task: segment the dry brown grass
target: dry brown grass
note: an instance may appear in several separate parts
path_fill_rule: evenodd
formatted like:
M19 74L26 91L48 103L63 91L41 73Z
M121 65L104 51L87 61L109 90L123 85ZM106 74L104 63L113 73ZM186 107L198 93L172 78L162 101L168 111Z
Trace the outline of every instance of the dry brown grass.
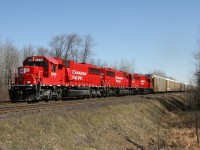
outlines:
M158 100L153 100L142 103L122 104L106 106L106 107L93 108L86 110L77 110L40 113L34 115L30 115L2 120L0 122L0 149L28 149L32 150L37 149L56 149L61 150L68 149L72 149L111 150L109 149L122 150L149 149L163 149L167 150L174 149L197 149L199 148L195 141L194 129L186 126L179 126L184 119L180 119L180 113L175 115L175 112L170 112Z
M167 143L168 147L171 147L171 149L176 149L193 150L198 150L200 149L200 145L197 144L197 141L195 132L194 121L192 117L193 113L194 112L179 112L179 115L176 115L172 114L170 118L166 121L170 124L171 130L171 131L168 137Z

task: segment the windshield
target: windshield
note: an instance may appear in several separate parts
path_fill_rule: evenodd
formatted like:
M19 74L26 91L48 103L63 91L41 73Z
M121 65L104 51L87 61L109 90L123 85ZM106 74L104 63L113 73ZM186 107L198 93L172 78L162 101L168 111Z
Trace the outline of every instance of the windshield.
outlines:
M44 68L48 67L48 66L47 62L43 61L45 62L30 62L29 61L28 66L37 66L44 67Z

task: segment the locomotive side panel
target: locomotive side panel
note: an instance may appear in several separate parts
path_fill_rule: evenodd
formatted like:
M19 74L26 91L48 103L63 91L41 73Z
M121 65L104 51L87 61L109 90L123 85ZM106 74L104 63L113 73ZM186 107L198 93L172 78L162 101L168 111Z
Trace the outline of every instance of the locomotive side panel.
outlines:
M130 74L120 71L116 71L115 82L115 86L121 88L128 88L129 86L129 77L128 79L129 75Z
M88 65L88 79L90 84L89 85L93 87L100 87L101 85L101 83L100 70L101 69L95 66L90 65L89 67Z
M115 70L110 68L101 68L102 85L103 86L107 86L117 88L128 88L129 86L129 74L124 72Z
M104 87L113 87L113 88L117 87L115 79L116 73L114 69L108 68L102 68L100 69L101 73L101 85Z
M66 81L69 83L66 83L67 85L74 86L92 87L96 86L96 87L101 85L100 72L100 68L93 66L89 64L82 64L71 61L70 60L70 65L66 70Z
M65 85L65 69L61 66L63 65L56 63L58 64L56 64L49 62L48 65L48 76L44 76L42 82L43 85L50 86L48 85L57 86L61 86Z
M150 81L148 76L144 75L137 74L133 74L132 88L150 88Z
M101 73L102 85L103 89L102 91L103 95L113 95L111 96L120 95L128 95L130 93L129 90L129 78L130 74L120 71L115 70L111 68L101 68Z
M131 86L131 88L137 88L135 89L140 88L141 77L137 74L133 74L133 78Z
M137 74L133 74L133 78L132 82L131 87L132 88L134 93L143 94L148 93L152 93L153 89L152 81L151 77L150 77L146 75Z

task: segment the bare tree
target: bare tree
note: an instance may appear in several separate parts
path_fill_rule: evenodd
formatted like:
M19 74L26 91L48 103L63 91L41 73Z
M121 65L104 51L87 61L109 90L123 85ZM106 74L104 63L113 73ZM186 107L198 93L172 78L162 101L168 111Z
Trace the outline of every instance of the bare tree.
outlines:
M135 69L134 60L132 59L130 60L126 59L122 59L119 61L117 60L113 62L110 66L110 67L120 71L131 73L131 74L134 73Z
M89 59L93 54L92 49L94 46L95 45L93 37L89 34L85 35L82 39L82 50L80 54L80 59L82 63L84 63L88 61Z
M54 57L61 58L65 59L65 60L69 59L73 59L74 61L78 61L79 52L80 42L81 44L81 39L77 34L71 33L73 34L66 34L54 36L50 41L50 46L52 50L50 51L49 55Z
M190 110L189 112L191 116L192 122L191 120L192 125L194 122L195 127L195 131L197 142L198 144L199 142L199 110L200 98L199 100L200 96L200 92L199 88L195 88L197 89L192 89L188 91L187 92L186 97L187 95L187 101L188 105L193 112L192 111L192 116Z
M174 80L177 80L175 78L170 76L166 75L165 71L161 70L155 70L151 73L149 74L152 74L157 75L162 77Z
M192 105L195 112L195 125L196 131L197 143L199 143L199 132L198 134L199 130L198 132L199 128L198 130L199 124L199 116L200 118L199 114L200 98L200 51L198 52L194 55L195 61L195 71L194 76L196 84L196 89L194 90L195 94L194 94L195 96L193 100L193 105ZM200 47L200 42L198 43L199 45L199 49Z
M62 58L63 54L66 49L66 35L58 35L53 37L52 37L49 44L52 50L50 51L50 55L53 57Z
M33 45L29 44L28 46L24 46L22 50L23 52L23 60L27 58L28 57L33 56L35 53L35 47Z
M14 71L14 68L18 67L19 64L20 54L18 50L14 45L12 41L8 40L4 41L0 41L0 69L1 67L0 76L0 98L8 98L8 86L10 82L11 77Z
M71 55L71 59L77 62L78 61L79 49L81 42L81 38L76 34L70 34L67 36L66 45L67 43L67 47L64 58L65 59L69 58L69 53L68 55L69 51Z
M107 61L103 60L98 58L99 59L90 59L90 63L93 65L97 66L98 67L107 68L108 66L108 65Z
M134 73L134 64L133 60L132 62L126 59L122 59L121 61L118 69L125 72Z
M50 50L48 53L48 56L53 57L59 58L60 57L56 57L56 54L54 50Z
M194 56L195 60L195 69L194 76L196 83L197 87L200 88L200 52L197 52L197 54L196 52ZM199 46L200 48L200 45Z
M99 58L98 60L97 58L98 65L100 65L100 67L107 68L108 68L108 64L107 61L103 60L105 61L100 62Z
M37 55L44 56L48 56L48 49L41 46L42 47L38 47L37 50Z
M18 67L19 63L20 57L19 51L17 49L11 41L6 41L6 43L4 45L4 64L5 62L4 67L5 65L4 75L6 79L5 82L6 80L7 84L9 84L11 76L14 70L14 68Z
M4 78L3 79L4 73L4 68L5 70L4 66L5 62L4 61L4 46L2 42L0 40L0 69L1 67L0 76L0 91L1 89L3 84Z
M162 70L154 70L152 73L152 74L157 75L163 77L167 77L166 73Z
M192 110L191 120L192 119L193 119L191 123L192 125L194 122L195 127L195 131L197 142L198 143L200 142L199 139L199 126L200 116L199 111L200 107L200 51L194 54L194 60L195 68L194 73L192 78L191 76L191 79L195 85L193 88L188 88L187 95L186 93L187 99L187 101L189 106ZM199 49L200 47L200 41L199 44ZM191 113L190 111L189 113Z
M110 63L109 67L117 70L119 69L119 61L115 60L114 62Z

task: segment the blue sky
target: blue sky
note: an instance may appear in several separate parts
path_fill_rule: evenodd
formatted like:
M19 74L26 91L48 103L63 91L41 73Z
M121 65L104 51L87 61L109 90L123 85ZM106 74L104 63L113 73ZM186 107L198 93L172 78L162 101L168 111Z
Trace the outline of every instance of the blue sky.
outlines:
M11 39L18 48L21 48L25 45L31 44L35 45L48 47L49 41L52 36L65 33L76 33L82 35L87 34L91 34L94 38L97 44L93 49L96 54L94 57L113 62L122 59L134 60L136 72L144 74L154 70L162 70L168 75L173 77L180 81L187 82L193 68L193 62L192 54L198 50L197 41L200 37L200 0L112 0L0 0L0 35L1 39Z

